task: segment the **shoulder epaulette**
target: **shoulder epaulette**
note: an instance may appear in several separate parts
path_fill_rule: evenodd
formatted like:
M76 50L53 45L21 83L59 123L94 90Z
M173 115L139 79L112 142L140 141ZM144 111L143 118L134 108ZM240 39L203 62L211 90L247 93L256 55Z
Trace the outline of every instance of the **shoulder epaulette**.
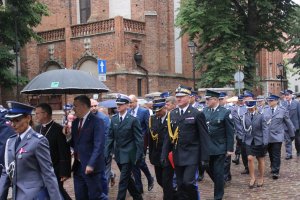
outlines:
M17 134L15 134L11 136L8 138L13 138L17 136Z
M38 133L32 133L32 137L33 136L40 139L40 138L44 137L42 134ZM28 135L27 137L29 140L30 135Z

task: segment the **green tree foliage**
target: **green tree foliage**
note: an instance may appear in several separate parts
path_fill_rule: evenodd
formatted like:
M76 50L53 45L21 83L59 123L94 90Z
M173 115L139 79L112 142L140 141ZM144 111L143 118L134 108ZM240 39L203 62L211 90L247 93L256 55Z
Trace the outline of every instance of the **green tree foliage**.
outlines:
M36 27L41 21L42 17L48 14L47 6L35 0L7 0L5 7L2 5L0 5L0 63L0 85L6 87L10 87L16 84L16 78L12 71L13 64L15 57L12 52L16 45L16 26L17 28L17 34L18 42L22 48L25 44L33 38L38 40L39 38L32 28ZM24 77L20 77L20 84L24 83Z
M298 70L295 70L294 74L300 74L300 10L299 6L296 10L296 13L292 21L292 23L293 25L289 27L288 33L289 35L288 46L290 49L289 53L295 53L295 55L291 61L289 62L293 64L293 67L297 69Z
M183 0L179 12L176 23L182 30L182 34L188 34L190 38L197 41L198 45L197 64L197 68L203 72L199 84L202 87L222 87L233 83L233 74L237 69L242 68L245 74L245 83L247 88L252 88L256 83L255 70L257 66L255 59L256 54L263 48L273 52L276 49L284 51L286 47L285 38L283 32L286 31L291 24L291 18L294 14L294 8L297 6L290 0L225 0L221 1L217 0Z

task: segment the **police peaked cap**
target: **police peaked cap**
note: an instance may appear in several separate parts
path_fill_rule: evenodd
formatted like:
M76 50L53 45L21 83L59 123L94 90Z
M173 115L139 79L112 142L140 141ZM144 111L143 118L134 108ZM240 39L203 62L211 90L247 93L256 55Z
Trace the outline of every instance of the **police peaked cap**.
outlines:
M252 107L256 106L256 102L258 101L252 100L248 101L245 102L247 108L254 108Z
M131 100L127 95L121 94L119 94L117 95L116 104L128 104Z
M161 99L162 98L166 98L169 97L171 93L167 91L160 94Z
M266 99L269 100L278 100L280 97L276 95L271 95Z
M153 111L156 112L162 109L165 105L165 99L163 98L161 99L159 99L153 100Z
M27 115L31 115L32 111L35 108L29 105L14 101L7 101L8 109L9 107L8 112L5 116L5 117L10 119L20 117L18 116Z
M205 93L206 98L214 97L219 98L220 97L220 93L215 91L210 90L206 90L206 95Z
M191 95L191 87L183 86L184 85L179 85L175 92L177 94L174 96L182 96Z

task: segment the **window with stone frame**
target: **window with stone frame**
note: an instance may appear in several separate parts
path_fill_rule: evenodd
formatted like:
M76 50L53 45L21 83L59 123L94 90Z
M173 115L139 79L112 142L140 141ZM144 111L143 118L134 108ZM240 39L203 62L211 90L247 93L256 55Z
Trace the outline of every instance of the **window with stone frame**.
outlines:
M89 0L79 0L80 17L80 23L87 23L89 18L91 14L91 1Z

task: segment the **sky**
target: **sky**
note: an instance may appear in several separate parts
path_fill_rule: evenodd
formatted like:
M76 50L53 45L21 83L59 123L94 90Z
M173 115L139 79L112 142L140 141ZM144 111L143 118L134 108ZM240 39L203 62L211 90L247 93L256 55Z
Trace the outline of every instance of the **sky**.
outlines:
M299 6L300 4L300 0L294 0L294 2L298 4Z

